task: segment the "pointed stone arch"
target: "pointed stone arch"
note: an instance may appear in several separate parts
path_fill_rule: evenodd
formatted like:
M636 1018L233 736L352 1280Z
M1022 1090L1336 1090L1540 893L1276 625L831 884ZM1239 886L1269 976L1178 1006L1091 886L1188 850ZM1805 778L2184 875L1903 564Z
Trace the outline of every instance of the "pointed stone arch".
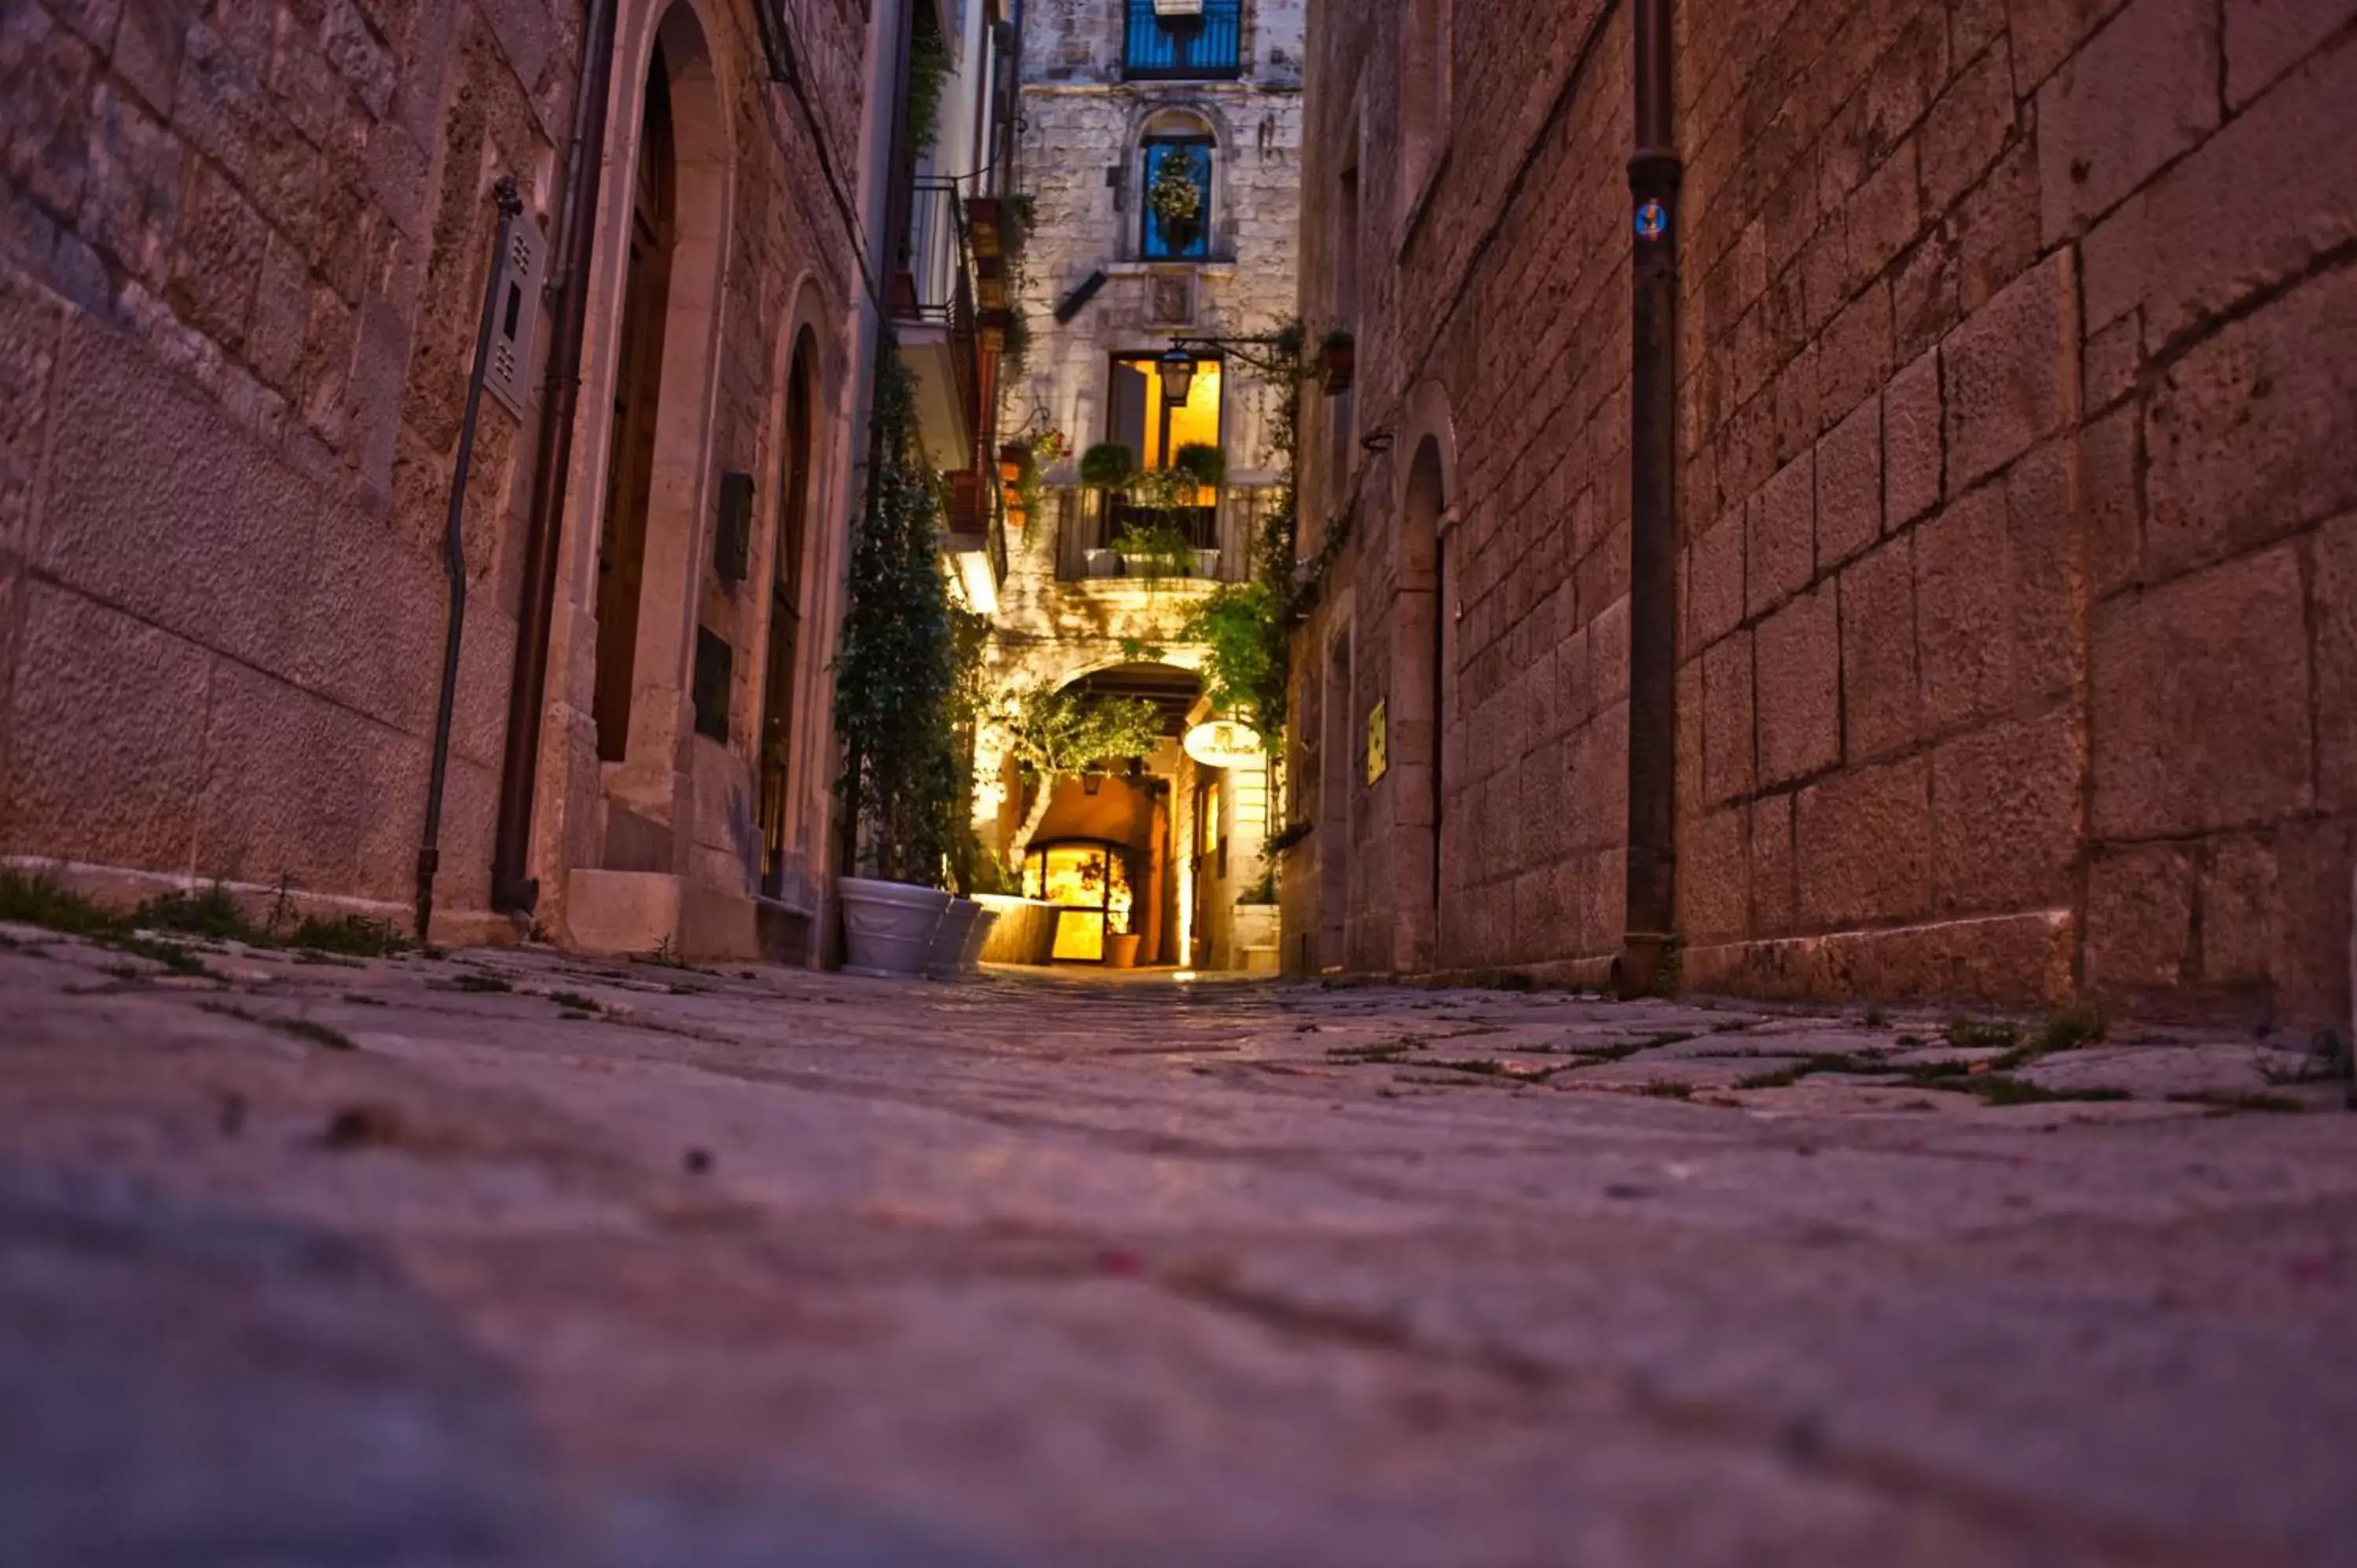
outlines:
M1455 621L1448 551L1457 490L1455 442L1446 390L1429 380L1410 392L1400 446L1410 455L1400 481L1389 722L1393 796L1394 908L1393 966L1403 972L1426 972L1444 964L1445 851Z

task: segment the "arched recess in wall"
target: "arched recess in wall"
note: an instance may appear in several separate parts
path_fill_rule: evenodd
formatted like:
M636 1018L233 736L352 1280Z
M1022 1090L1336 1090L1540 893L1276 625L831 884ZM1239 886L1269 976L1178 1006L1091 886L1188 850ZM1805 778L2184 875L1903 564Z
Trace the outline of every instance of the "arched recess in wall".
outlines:
M1130 176L1137 217L1128 240L1141 258L1150 261L1204 261L1221 256L1229 249L1223 231L1228 142L1209 114L1191 108L1159 108L1141 116L1131 139ZM1157 191L1176 195L1187 186L1195 190L1200 208L1191 219L1183 218L1166 202L1157 202Z
M762 888L772 897L782 892L795 764L796 693L801 682L812 512L818 493L819 349L815 333L807 324L797 333L787 371L783 424L779 444L778 501L772 550L760 734L759 813L763 849Z
M676 690L685 671L692 633L710 384L717 322L718 277L727 219L729 162L721 93L704 27L683 0L665 10L649 49L638 107L636 145L626 202L617 201L608 242L622 250L623 287L614 350L606 480L598 536L593 710L599 759L618 763L635 756L667 757L678 725L675 702L652 712L640 696Z
M1424 972L1441 965L1439 917L1445 888L1444 848L1448 782L1447 742L1455 652L1448 537L1455 484L1455 449L1445 392L1428 381L1412 393L1404 424L1410 456L1401 499L1392 674L1392 737L1397 921L1394 961L1404 972Z

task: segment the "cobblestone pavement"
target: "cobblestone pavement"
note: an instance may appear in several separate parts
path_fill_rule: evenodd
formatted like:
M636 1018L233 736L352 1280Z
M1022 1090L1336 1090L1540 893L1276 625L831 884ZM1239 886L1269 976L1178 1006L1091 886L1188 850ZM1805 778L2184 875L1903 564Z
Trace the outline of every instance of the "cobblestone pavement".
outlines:
M2357 1552L2357 1122L2303 1042L1946 1030L1944 1017L1837 1020L1565 996L996 976L952 985L596 964L538 950L334 963L233 947L167 966L23 928L0 928L0 1552L11 1568L315 1564L1482 1564L2351 1563Z

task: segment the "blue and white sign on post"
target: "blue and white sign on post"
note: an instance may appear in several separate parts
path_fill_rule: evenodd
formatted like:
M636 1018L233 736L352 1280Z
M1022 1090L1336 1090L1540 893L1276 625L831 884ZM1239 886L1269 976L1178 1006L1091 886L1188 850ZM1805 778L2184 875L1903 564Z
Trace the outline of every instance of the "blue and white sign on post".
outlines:
M1661 240L1666 232L1668 225L1668 214L1663 203L1656 199L1648 199L1637 208L1634 220L1635 232L1640 241L1653 242Z

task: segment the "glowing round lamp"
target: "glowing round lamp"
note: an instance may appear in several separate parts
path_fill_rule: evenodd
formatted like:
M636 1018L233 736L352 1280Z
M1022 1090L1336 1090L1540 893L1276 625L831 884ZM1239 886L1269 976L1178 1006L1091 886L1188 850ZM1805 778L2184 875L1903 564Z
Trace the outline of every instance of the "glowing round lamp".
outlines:
M1223 769L1254 765L1263 759L1263 752L1257 735L1249 725L1231 720L1212 720L1190 728L1181 744L1188 756L1202 766Z

